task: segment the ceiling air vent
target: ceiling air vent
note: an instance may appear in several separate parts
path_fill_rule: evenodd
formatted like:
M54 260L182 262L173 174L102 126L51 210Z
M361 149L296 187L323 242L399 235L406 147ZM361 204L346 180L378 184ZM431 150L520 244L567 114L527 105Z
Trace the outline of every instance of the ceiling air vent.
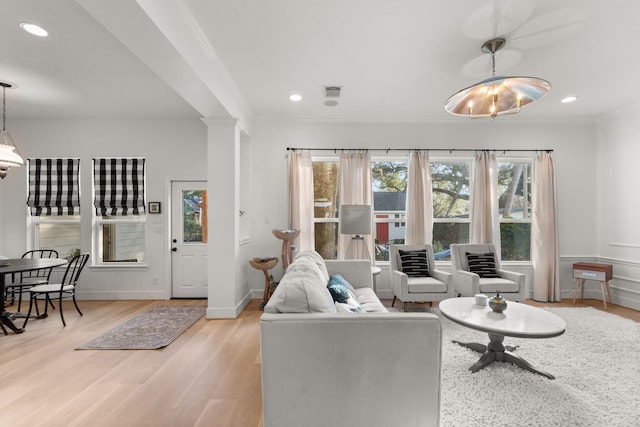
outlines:
M341 90L341 86L324 86L324 93L325 97L330 98L339 98L340 96Z

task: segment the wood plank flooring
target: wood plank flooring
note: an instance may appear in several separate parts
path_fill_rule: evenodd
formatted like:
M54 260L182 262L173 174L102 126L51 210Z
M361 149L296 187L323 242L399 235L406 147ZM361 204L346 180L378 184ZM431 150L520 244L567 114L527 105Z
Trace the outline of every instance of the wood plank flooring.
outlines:
M260 301L254 299L237 319L201 319L169 346L161 350L74 350L74 348L157 304L207 304L203 300L146 301L79 301L84 316L80 317L70 305L64 305L67 327L63 328L56 309L47 319L30 320L25 334L0 335L0 426L90 426L100 427L141 426L262 427L259 329ZM613 305L608 311L640 322L640 311ZM602 310L602 301L586 300L574 306L592 306ZM573 306L570 299L561 303L543 304L526 301L537 306Z

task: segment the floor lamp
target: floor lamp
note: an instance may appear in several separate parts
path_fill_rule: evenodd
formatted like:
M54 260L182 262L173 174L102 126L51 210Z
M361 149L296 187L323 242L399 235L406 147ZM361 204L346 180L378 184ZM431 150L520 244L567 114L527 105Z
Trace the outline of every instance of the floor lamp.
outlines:
M351 235L352 237L345 253L345 259L371 259L369 250L364 240L363 235L367 235L371 234L372 228L372 213L370 205L340 205L340 234Z

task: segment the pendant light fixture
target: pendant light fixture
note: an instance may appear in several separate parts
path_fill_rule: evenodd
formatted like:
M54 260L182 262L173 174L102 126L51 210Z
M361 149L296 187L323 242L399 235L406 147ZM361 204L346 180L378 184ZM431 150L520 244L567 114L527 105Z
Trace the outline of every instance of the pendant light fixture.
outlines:
M8 131L6 131L6 89L12 87L12 85L8 83L0 81L0 86L2 86L3 103L2 104L2 130L0 133L0 178L4 178L6 175L10 167L18 167L23 165L24 161L16 147Z
M448 98L444 106L445 110L451 114L473 118L494 118L502 115L519 113L521 108L543 97L551 88L550 83L546 80L534 77L516 77L495 76L495 53L505 46L506 40L502 38L495 38L484 43L481 48L483 53L490 53L492 57L492 77L460 91Z

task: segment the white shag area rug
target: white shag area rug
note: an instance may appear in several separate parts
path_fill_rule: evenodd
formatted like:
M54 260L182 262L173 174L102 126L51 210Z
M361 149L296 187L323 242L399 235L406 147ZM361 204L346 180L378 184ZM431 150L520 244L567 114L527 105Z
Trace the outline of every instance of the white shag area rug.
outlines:
M441 406L441 427L508 426L594 426L621 427L640 426L640 323L591 308L544 308L564 318L568 325L565 333L558 337L546 339L525 339L506 337L504 344L520 346L515 352L534 366L555 376L554 380L529 372L509 363L497 362L475 373L469 372L469 368L481 355L450 341L454 340L488 343L488 335L459 325L441 316L443 328L443 352Z

